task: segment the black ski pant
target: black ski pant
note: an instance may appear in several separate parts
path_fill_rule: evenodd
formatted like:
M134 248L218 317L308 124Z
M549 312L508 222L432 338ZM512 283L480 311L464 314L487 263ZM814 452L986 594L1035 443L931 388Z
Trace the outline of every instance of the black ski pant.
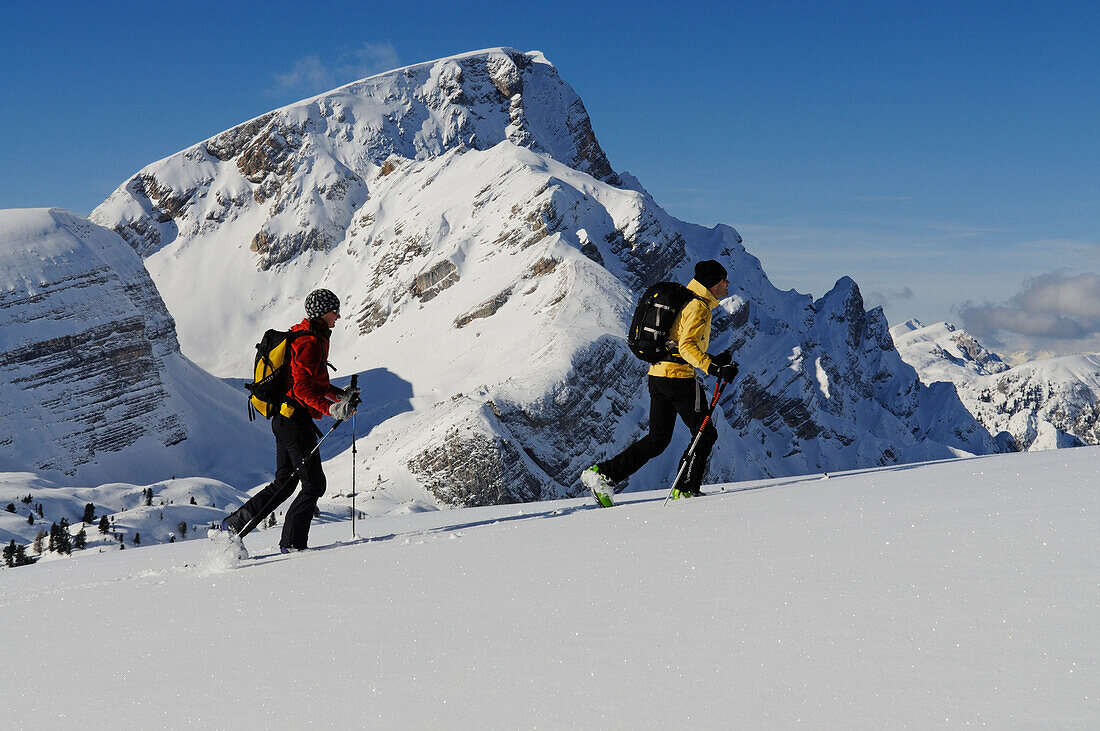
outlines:
M649 376L648 387L651 399L649 433L626 448L622 453L598 465L599 471L614 483L619 483L637 471L650 460L663 453L671 441L677 415L688 427L693 439L707 413L709 402L695 378L674 378ZM687 491L698 491L704 476L707 460L717 437L717 429L709 422L693 455L680 489Z
M320 434L310 418L285 417L277 413L272 417L272 430L275 436L277 468L274 481L254 496L227 519L229 526L238 532L251 521L261 522L293 494L300 481L303 488L286 512L280 546L288 548L306 549L309 529L319 499L326 490L326 479L322 469L320 453L314 451Z

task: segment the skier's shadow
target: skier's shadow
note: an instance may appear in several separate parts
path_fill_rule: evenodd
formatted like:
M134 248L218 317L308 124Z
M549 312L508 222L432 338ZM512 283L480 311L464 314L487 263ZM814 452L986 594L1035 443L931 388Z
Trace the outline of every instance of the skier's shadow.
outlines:
M425 539L463 530L522 521L559 518L580 512L603 509L586 499L578 499L576 504L526 512L514 515L456 522L433 527L371 536L359 536L354 539L308 549L310 553L357 545L385 542L402 539ZM704 497L713 497L747 491L783 487L812 480L821 480L820 476L795 478L773 483L720 490L707 493ZM667 494L658 491L639 494L626 493L622 494L623 502L617 504L617 508L664 502ZM287 558L279 554L269 554L253 557L261 563ZM527 506L534 506L538 503L523 503ZM325 520L326 524L339 520ZM364 522L369 523L370 519L366 518Z
M350 540L309 548L306 553L312 554L325 551L359 545L385 542L404 538L409 539L424 538L451 533L462 530L520 521L561 517L581 511L598 509L595 504L581 504L510 516L499 517L455 523L423 529L419 529L374 536L360 536ZM250 568L290 558L295 554L285 555L278 553L266 553L252 556L250 562L241 566Z
M310 553L356 545L385 542L400 539L427 538L462 530L521 521L562 517L585 511L602 509L586 500L577 504L515 515L457 522L425 529L419 529L373 536L361 536L350 540L310 549ZM728 483L720 489L707 492L702 499L747 492L778 489L797 486L805 486L809 483L826 482L832 478L860 475L876 472L881 473L905 471L940 462L955 462L954 458L921 463L882 466L830 474L822 473L777 478L750 484ZM638 493L622 493L617 507L665 502L667 495L664 491L642 491ZM254 556L258 565L285 558L279 554ZM530 507L538 503L524 503ZM693 499L685 503L692 503L697 499Z
M326 549L349 545L389 541L404 538L417 538L450 533L461 530L520 521L565 517L582 511L601 510L594 502L586 499L579 499L577 504L509 516L489 518L449 524L426 529L413 530L367 537L361 537L349 542L323 547ZM702 497L713 497L747 491L778 488L821 479L820 475L789 479L781 482L718 490L707 493ZM613 510L619 507L638 506L646 504L660 504L665 502L667 493L663 491L648 491L644 493L621 493L622 502L616 503L616 507L606 509ZM523 503L528 507L538 503Z
M454 523L430 528L358 538L354 543L368 543L383 542L403 538L417 538L450 533L461 530L511 523L511 522L563 517L577 512L598 509L595 504L584 503L580 504L509 516L498 517Z

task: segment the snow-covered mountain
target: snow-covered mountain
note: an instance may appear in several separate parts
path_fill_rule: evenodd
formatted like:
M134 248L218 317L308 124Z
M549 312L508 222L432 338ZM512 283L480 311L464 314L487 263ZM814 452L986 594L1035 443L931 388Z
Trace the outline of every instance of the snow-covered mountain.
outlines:
M925 326L916 319L890 329L896 346L904 359L916 368L922 381L930 385L938 382L953 383L963 403L986 428L1006 447L1019 450L1035 450L1100 444L1100 354L1085 354L1035 360L1011 367L998 356L985 348L970 334L947 323Z
M31 472L63 485L128 481L146 483L175 476L206 475L249 487L262 480L270 439L246 420L243 395L200 369L180 354L173 322L139 257L116 233L59 209L0 210L0 404L0 471Z
M183 353L218 377L245 375L259 332L298 321L306 292L323 285L343 297L343 317L334 334L331 358L343 374L368 371L396 387L372 393L373 431L360 442L367 482L397 495L468 505L574 495L578 472L603 454L619 449L646 428L645 368L626 349L623 337L636 297L647 284L664 279L688 280L695 261L717 257L731 270L731 295L716 315L713 351L734 346L744 374L726 394L710 479L742 479L991 452L996 445L947 386L924 387L894 349L881 310L866 311L855 283L846 278L821 299L776 289L730 226L706 228L674 219L659 207L634 177L613 171L593 132L584 104L543 55L500 48L453 57L381 74L263 115L141 170L92 213L93 220L118 232L141 255L176 322ZM667 482L681 450L677 445L633 478L635 488Z
M943 381L956 382L960 379L979 380L983 377L1003 372L1011 368L999 355L988 350L969 333L945 322L927 326L915 318L890 329L891 337L904 360L915 368L922 381L928 383Z

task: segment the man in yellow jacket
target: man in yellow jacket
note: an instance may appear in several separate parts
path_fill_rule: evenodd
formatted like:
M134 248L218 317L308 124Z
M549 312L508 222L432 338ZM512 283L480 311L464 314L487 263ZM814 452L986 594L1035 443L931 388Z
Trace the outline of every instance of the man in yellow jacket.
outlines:
M732 381L738 371L728 352L712 355L706 353L710 341L712 311L728 293L729 282L725 268L718 261L708 260L696 264L694 278L687 286L694 296L681 310L669 332L670 340L676 344L675 359L654 364L649 369L648 387L651 399L649 433L612 458L594 465L582 473L582 483L588 487L601 505L609 506L617 485L665 450L670 444L677 414L694 435L707 413L707 399L695 375L695 368L726 381ZM715 428L711 422L705 429L688 466L679 492L681 496L698 496L710 451L718 436Z

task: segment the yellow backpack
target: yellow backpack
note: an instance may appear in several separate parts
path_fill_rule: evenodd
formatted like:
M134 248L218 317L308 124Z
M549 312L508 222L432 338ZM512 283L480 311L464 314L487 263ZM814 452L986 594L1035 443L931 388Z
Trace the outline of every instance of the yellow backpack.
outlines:
M294 405L287 402L287 371L289 367L291 342L301 336L314 334L308 331L289 331L267 330L256 347L257 352L254 365L254 381L244 385L250 393L248 408L250 420L254 420L256 412L269 419L277 412L289 418L294 412Z

